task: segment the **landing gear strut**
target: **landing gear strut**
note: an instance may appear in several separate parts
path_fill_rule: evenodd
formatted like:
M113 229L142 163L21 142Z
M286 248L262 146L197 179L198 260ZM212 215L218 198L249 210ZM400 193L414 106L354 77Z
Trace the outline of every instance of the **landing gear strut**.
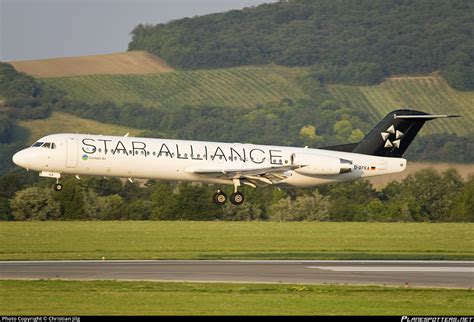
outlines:
M62 191L63 189L62 183L61 185L60 183L61 173L57 172L55 172L43 171L39 173L40 178L41 177L54 178L56 179L56 183L54 186L54 190L57 191Z
M59 183L59 178L57 178L56 183L54 186L54 190L57 191L62 191L63 187L61 183Z
M235 205L241 205L244 201L244 195L240 192L238 190L238 186L239 188L242 184L240 179L233 179L234 188L234 192L231 195L231 203Z

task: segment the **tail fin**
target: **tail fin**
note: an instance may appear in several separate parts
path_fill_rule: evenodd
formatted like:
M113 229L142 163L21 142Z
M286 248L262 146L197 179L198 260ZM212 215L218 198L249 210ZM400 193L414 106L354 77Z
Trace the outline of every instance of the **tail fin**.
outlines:
M418 111L405 109L390 112L384 119L383 119L366 135L362 141L354 145L352 152L355 153L388 157L401 157L413 140L426 121L432 120L437 118L456 117L458 115L433 115ZM331 150L331 146L324 149Z

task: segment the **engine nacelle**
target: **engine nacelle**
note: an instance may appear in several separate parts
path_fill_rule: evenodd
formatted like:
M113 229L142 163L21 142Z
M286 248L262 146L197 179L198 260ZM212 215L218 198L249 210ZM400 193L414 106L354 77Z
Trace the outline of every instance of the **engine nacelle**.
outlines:
M353 168L352 161L347 160L339 158L322 155L314 154L294 154L292 157L292 164L302 166L294 170L297 173L307 176L321 176L336 175L344 173L351 172Z

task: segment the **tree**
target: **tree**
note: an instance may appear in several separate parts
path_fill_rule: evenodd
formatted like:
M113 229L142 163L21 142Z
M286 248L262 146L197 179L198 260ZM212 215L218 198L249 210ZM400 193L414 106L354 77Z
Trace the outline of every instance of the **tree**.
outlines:
M293 202L291 198L287 197L280 200L276 203L271 205L268 210L269 214L268 215L269 219L275 221L290 221L294 218L293 215Z
M322 193L330 197L331 203L329 211L331 220L342 221L364 221L368 220L366 212L364 212L364 206L372 200L377 198L377 194L370 183L365 180L358 180L353 182L339 183L330 185L321 189ZM322 191L326 188L326 192Z
M353 127L350 121L348 120L340 120L334 124L334 131L337 137L342 141L347 140L351 135L353 131Z
M250 202L246 201L241 205L237 207L227 202L224 206L222 220L237 221L244 221L263 220L263 213L262 209Z
M176 192L176 212L173 214L175 219L186 220L211 220L220 219L222 216L222 208L214 204L209 198L215 191L210 189L209 186L198 184L180 183Z
M349 139L350 142L359 142L364 138L364 134L361 130L357 128L357 129L352 130Z
M18 191L10 202L13 218L16 220L44 220L59 219L61 214L60 205L52 196L51 189L35 187L31 187L20 191Z
M295 213L301 220L316 221L324 221L329 219L329 210L331 203L328 197L322 196L317 190L309 195L304 195L295 199L294 208Z
M302 1L283 1L242 10L175 20L165 24L149 25L139 25L131 31L132 40L129 44L129 50L146 50L163 58L171 65L183 69L213 68L259 64L274 64L290 66L302 66L321 65L315 78L321 83L327 79L362 84L373 84L379 81L387 74L430 73L460 60L449 57L459 57L459 53L471 53L473 41L471 32L474 8L472 0L462 0L372 1L336 1L330 0Z
M462 192L454 201L454 203L450 210L450 215L449 220L456 221L474 222L474 176L471 176L466 183Z
M140 199L138 196L137 199L126 201L121 208L122 214L120 219L141 220L148 220L151 215L153 205L151 201L147 200Z
M85 199L84 194L87 189L81 185L85 183L83 183L73 177L66 177L62 179L63 189L61 192L54 192L53 195L54 199L60 203L62 210L62 219L71 220L84 219L88 219L88 214L85 209L90 205L85 204L86 198ZM95 207L92 203L90 207Z
M269 211L269 216L270 220L281 221L301 221L305 220L310 221L324 221L329 219L329 210L331 203L328 197L322 196L317 190L309 195L308 194L296 197L294 200L290 197L285 198L270 206Z
M383 80L384 76L383 70L381 66L375 63L360 62L358 63L351 63L343 68L341 73L333 82L350 84L359 85L373 85L378 83Z
M474 90L474 43L468 41L457 48L448 55L446 66L442 72L443 75L452 87L458 90Z
M124 203L123 198L118 195L114 194L115 195L99 196L97 198L98 218L96 219L103 220L114 220L121 219L123 215L121 211L121 207L122 207Z
M12 219L11 214L11 212L8 199L4 197L0 196L0 221L3 220L10 220Z
M7 115L0 115L0 144L3 143L10 143L13 137L13 133L14 123Z
M177 210L177 198L173 191L173 185L167 182L158 182L153 184L150 188L152 191L150 196L150 200L152 203L152 210L150 215L150 219L161 220L173 220L177 218L173 217Z
M307 125L302 127L300 131L300 135L303 139L305 143L305 145L311 146L324 140L322 137L316 134L316 127L313 125Z
M425 169L410 175L401 182L391 182L382 192L388 200L388 205L400 209L401 216L406 219L410 218L415 221L443 221L448 219L455 200L459 197L463 188L463 183L461 177L454 169L449 169L440 176L434 169Z

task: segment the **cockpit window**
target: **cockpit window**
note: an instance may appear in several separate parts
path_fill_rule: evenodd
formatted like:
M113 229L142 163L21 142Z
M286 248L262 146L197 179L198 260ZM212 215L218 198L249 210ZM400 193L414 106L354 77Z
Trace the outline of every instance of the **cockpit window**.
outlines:
M51 142L37 142L33 144L32 147L41 147L50 149L54 149L56 148L56 144Z
M33 144L32 147L39 147L43 145L43 142L37 142Z

